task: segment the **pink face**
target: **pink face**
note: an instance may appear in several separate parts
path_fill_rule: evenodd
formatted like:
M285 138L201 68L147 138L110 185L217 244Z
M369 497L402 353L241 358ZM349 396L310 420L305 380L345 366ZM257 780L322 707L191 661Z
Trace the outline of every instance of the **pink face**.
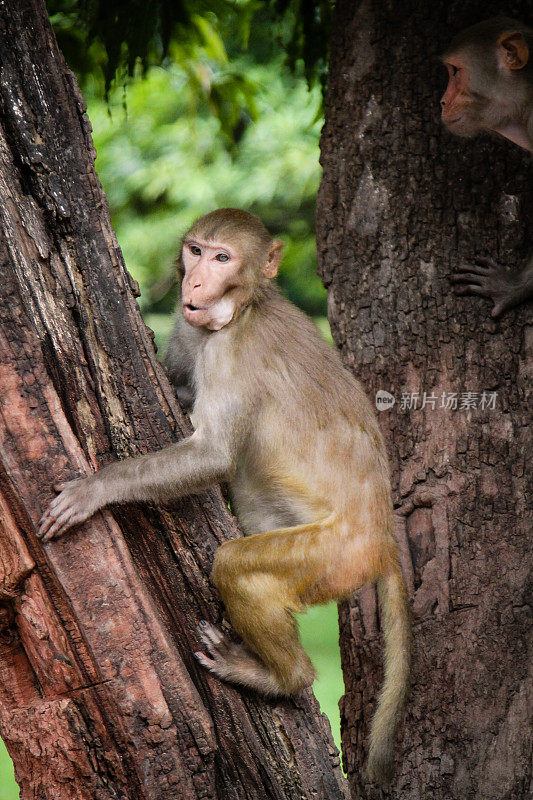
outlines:
M189 324L195 327L205 327L210 330L219 330L232 320L236 307L237 299L235 289L242 284L238 276L243 262L236 250L225 242L207 241L195 238L187 238L184 242L182 252L184 275L181 292L184 317Z
M441 113L443 123L451 130L456 133L466 133L463 129L468 118L467 108L469 96L468 78L466 66L459 57L455 56L445 60L445 65L448 69L449 77L447 88L441 100Z

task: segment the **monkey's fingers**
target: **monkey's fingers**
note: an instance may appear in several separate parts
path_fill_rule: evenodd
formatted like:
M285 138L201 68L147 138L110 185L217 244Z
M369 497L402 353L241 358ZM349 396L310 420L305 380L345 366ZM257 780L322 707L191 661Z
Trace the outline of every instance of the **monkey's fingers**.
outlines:
M66 515L56 518L52 517L43 524L39 530L38 536L43 542L47 542L54 538L56 535L60 535L68 526L68 518Z
M500 271L504 269L501 264L500 264L493 259L489 257L480 256L475 259L476 263L486 267L490 271Z
M81 485L87 478L85 476L62 482L54 484L53 488L55 492L60 493L66 489L70 489L77 485Z
M56 514L65 508L67 508L69 504L66 494L61 493L51 500L46 513L45 516L56 513Z
M50 515L42 522L38 532L39 537L43 542L47 542L56 537L61 535L78 522L78 517L72 509L68 508L59 513Z
M211 641L214 643L220 643L224 637L223 633L215 626L211 624L205 620L200 620L198 627L198 631L202 639L206 639Z
M56 484L52 487L58 494L50 503L48 507L41 517L37 534L38 538L43 538L53 523L68 505L65 500L66 496L62 491L71 485L80 481L77 479L74 481L70 481Z
M517 303L516 298L512 296L506 296L501 299L497 302L495 302L494 306L491 312L491 317L495 319L502 315L504 312L518 304Z
M43 515L40 520L38 529L37 534L38 538L44 538L49 529L57 518L49 506L47 510Z
M89 514L72 501L72 498L63 492L52 501L40 521L37 536L45 542L49 541L56 536L62 535L68 529L88 518Z
M450 280L454 283L467 283L481 284L486 276L486 272L481 272L475 271L474 267L469 268L472 271L463 271L455 273L450 276ZM468 265L462 265L466 267Z
M51 526L57 519L68 507L68 503L65 503L65 495L60 494L51 501L47 509L41 518L37 536L44 536L45 534Z
M491 296L491 292L487 287L482 284L469 283L465 285L455 285L454 290L455 294L459 295L474 294L482 296L487 297Z

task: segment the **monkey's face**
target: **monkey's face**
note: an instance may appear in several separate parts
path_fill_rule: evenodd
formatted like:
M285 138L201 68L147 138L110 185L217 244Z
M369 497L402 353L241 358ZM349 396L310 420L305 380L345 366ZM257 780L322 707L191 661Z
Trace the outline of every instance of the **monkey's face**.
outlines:
M194 327L204 327L210 330L219 330L232 320L238 307L242 302L242 296L244 289L242 276L243 266L242 257L235 247L229 245L225 242L207 241L198 237L188 238L183 242L182 259L184 274L181 288L183 312L187 322Z
M483 113L487 104L487 99L480 91L473 91L471 69L467 59L458 54L451 54L444 63L448 70L448 84L445 92L441 100L441 116L443 124L453 133L460 136L472 136L484 128L483 119Z
M529 116L531 75L529 68L529 46L523 34L513 28L513 20L494 19L468 29L458 36L443 60L449 74L448 84L441 101L443 122L450 131L461 136L471 136L481 131L487 130L500 132L514 122L520 122ZM498 33L498 37L492 41L487 41L487 27L492 30L491 37Z

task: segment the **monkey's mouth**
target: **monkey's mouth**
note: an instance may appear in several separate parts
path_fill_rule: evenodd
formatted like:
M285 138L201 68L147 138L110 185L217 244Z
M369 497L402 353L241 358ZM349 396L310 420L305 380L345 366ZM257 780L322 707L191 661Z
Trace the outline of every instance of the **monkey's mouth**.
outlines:
M205 321L206 311L207 311L205 307L197 306L191 302L183 304L183 312L185 321L194 326L203 325Z
M448 116L449 112L446 112L444 109L441 114L442 121L447 125L453 124L461 120L462 119L462 115Z

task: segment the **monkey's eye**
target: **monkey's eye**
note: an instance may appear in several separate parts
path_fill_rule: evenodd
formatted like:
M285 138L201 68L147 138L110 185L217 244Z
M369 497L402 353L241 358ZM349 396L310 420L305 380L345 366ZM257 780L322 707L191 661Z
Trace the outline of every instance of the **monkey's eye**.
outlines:
M197 256L201 255L201 248L196 245L190 245L189 248L192 254Z
M216 260L222 263L229 261L229 257L227 254L223 253L219 253L216 257Z
M459 70L459 68L454 65L450 65L450 67L451 75L455 77L457 74Z

